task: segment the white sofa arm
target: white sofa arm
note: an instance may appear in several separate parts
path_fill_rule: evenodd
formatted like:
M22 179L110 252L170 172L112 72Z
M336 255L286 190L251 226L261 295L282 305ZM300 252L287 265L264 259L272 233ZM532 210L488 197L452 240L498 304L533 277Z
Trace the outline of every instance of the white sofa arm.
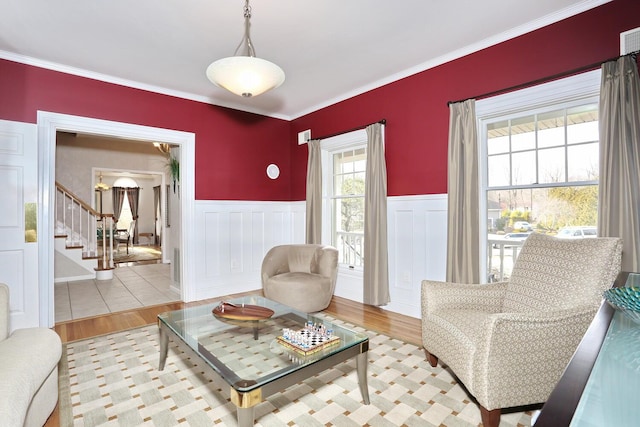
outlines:
M61 356L62 348L60 337L53 331L46 328L17 329L11 336L0 343L0 425L8 427L22 427L34 396L52 372L56 369ZM51 396L53 400L57 400L57 396Z

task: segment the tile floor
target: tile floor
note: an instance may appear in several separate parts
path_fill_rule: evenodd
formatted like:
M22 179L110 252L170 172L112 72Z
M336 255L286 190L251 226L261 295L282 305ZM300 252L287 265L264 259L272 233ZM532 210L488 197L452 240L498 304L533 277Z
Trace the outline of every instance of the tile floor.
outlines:
M55 322L61 322L159 304L181 300L179 293L171 289L170 264L144 264L142 265L124 266L114 269L114 278L108 281L86 280L59 283L55 283Z

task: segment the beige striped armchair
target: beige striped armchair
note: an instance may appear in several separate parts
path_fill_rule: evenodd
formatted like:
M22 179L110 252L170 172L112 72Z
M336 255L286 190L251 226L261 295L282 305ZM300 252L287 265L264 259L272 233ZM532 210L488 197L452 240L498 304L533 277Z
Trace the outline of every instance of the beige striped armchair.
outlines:
M592 320L602 300L602 293L611 286L620 270L622 241L616 238L561 239L534 233L526 240L516 261L510 279L506 282L482 285L445 283L426 280L422 282L422 341L429 363L434 366L439 362L448 366L479 404L484 427L498 426L502 409L545 402L556 384Z

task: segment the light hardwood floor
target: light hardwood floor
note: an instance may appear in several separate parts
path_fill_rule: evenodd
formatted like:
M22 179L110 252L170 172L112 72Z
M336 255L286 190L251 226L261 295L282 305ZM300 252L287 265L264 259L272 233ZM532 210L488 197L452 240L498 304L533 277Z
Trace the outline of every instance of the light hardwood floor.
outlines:
M237 294L191 303L183 303L179 302L164 304L116 313L102 315L89 318L59 323L55 325L54 329L60 336L64 343L147 325L155 323L158 314L187 307L217 302L223 300L261 292L257 291L247 293ZM345 321L388 335L419 346L421 341L421 324L419 319L387 311L378 307L366 305L339 297L334 297L331 303L324 313ZM60 427L60 420L57 406L53 413L45 425L47 427Z

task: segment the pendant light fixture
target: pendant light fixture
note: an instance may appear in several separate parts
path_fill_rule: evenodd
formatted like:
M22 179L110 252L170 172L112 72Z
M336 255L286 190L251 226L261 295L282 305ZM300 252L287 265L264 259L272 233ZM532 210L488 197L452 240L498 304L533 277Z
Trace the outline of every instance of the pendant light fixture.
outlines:
M103 183L102 179L103 179L102 173L100 173L99 178L99 184L98 182L95 186L95 190L101 191L106 191L110 189L110 188L107 184Z
M248 0L246 0L244 8L245 30L244 35L233 56L218 60L209 65L206 71L207 78L214 84L242 97L250 97L259 95L269 90L279 87L285 80L285 73L280 67L273 63L255 56L255 51L250 36L250 28L251 8Z
M170 156L171 148L170 144L164 143L153 142L153 146L159 151L166 156Z

